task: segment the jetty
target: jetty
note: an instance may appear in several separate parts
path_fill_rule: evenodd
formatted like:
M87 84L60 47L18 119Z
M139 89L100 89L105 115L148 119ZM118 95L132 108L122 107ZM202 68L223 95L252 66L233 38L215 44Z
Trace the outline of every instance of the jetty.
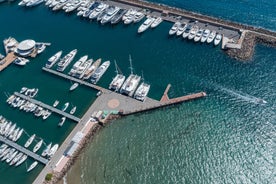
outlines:
M7 54L7 56L0 61L0 71L4 70L4 69L10 65L17 57L15 56L14 52L11 52Z
M42 107L58 114L74 121L75 122L79 122L80 120L81 119L75 116L58 109L52 106L46 104L42 102L29 97L17 92L14 92L14 95L19 97L25 100L30 101L30 102Z
M35 160L36 160L45 165L47 164L49 160L45 158L44 158L37 154L14 142L0 135L0 141L10 146L23 153L27 155Z

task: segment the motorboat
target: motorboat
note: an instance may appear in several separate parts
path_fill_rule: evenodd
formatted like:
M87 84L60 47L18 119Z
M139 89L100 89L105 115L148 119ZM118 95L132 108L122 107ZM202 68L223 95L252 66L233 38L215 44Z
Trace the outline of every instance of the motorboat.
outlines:
M53 107L57 107L57 106L59 103L58 99L57 101L56 99L53 105Z
M25 5L29 7L36 6L42 3L43 2L45 1L43 0L31 0Z
M61 110L64 111L68 108L69 104L69 102L66 102L63 106Z
M4 161L4 157L9 154L9 152L11 148L6 148L2 153L0 156L1 159L2 157L1 161L3 159Z
M21 130L20 129L18 133L13 140L15 142L21 137L24 131L23 127Z
M200 41L201 38L203 34L203 29L199 29L194 38L195 43L196 42Z
M6 160L7 163L10 163L11 161L11 159L12 161L17 154L19 152L17 150L13 152Z
M42 145L43 141L43 139L41 139L35 146L33 149L33 151L34 153L38 151Z
M100 14L106 9L109 5L102 3L100 3L91 13L89 16L89 19L96 19L99 15Z
M9 165L11 165L9 166L13 165L19 161L23 155L23 153L21 152L19 152L10 163Z
M205 29L203 32L202 36L200 41L203 43L206 42L206 41L208 38L210 34L210 30L209 29Z
M169 31L169 35L171 35L175 34L178 30L178 29L181 24L178 20L177 22L175 22Z
M64 5L65 7L65 3L66 4L68 0L60 0L60 2L59 0L55 6L54 6L52 10L54 11L59 10L63 8ZM51 3L54 4L56 3Z
M63 72L65 69L70 63L74 58L77 52L77 49L74 49L61 59L60 60L58 64L57 70L61 72Z
M26 93L24 92L29 88L25 87L22 87L20 91L21 95L22 93Z
M60 58L62 54L62 51L58 51L58 52L49 58L45 66L47 67L45 68L51 68Z
M37 166L38 162L36 161L34 161L29 167L27 170L27 172L29 172L35 168Z
M113 16L115 16L115 15L120 9L120 8L115 6L111 6L106 10L106 14L102 17L101 22L101 24L104 24L110 21Z
M77 107L75 106L70 110L70 114L74 114L76 111Z
M60 122L58 124L59 127L63 126L64 123L66 119L66 117L62 117L60 120Z
M20 6L24 6L30 1L32 0L23 0L19 2L18 5Z
M27 141L24 146L26 148L30 146L30 145L33 141L36 135L34 133Z
M47 146L43 151L41 155L44 157L47 156L51 148L52 143L48 144Z
M36 117L40 117L42 114L44 110L42 107L39 106L35 109L34 114Z
M77 71L76 73L76 77L79 77L77 78L82 79L84 76L87 70L89 69L93 62L93 59L88 59L90 60L85 61L80 67Z
M137 89L134 95L134 98L141 101L144 101L150 89L150 85L146 83L142 82L144 83L141 83L139 87Z
M48 154L49 157L52 157L58 149L59 145L57 144L53 145L53 146L50 150Z
M122 18L123 16L123 15L128 11L124 9L120 9L117 13L118 14L116 14L112 17L110 22L112 23L110 24L115 24L119 22Z
M122 18L124 22L124 24L128 24L132 23L135 19L135 15L137 14L137 10L133 9L130 9Z
M141 33L148 29L150 26L155 20L155 18L150 16L144 21L145 22L141 25L140 26L138 29L138 33Z
M98 7L100 3L99 2L95 2L83 13L83 17L89 17L90 15L96 7Z
M64 11L68 13L68 12L72 12L73 11L79 7L81 5L82 1L78 0L73 0L75 1L70 1L74 3L70 5L72 6L68 6L68 8Z
M1 160L1 161L5 161L6 160L10 157L12 156L15 151L15 148L11 148L11 150L10 148L7 154L6 152L6 154Z
M183 38L187 38L190 33L191 29L192 29L192 25L188 24L182 35Z
M185 23L181 23L180 26L179 26L177 31L176 34L178 36L182 35L185 30L187 26L187 24Z
M214 41L214 45L216 46L220 44L218 43L220 43L222 39L222 35L218 33L215 38Z
M101 58L98 59L84 72L83 79L89 79L95 71L99 66L101 63Z
M75 83L73 84L72 84L69 90L72 91L78 87L79 85L79 83Z
M44 113L42 115L42 119L45 120L52 114L49 110L44 110Z
M190 32L188 36L188 39L191 40L195 38L196 34L197 33L199 29L197 25L196 25L192 27Z
M136 23L141 21L145 16L145 14L143 12L139 11L137 11L134 16L133 22Z
M22 66L26 65L26 64L28 61L28 59L20 57L18 57L12 62L17 65Z
M155 28L156 27L162 22L163 22L163 19L161 17L157 17L151 25L151 28Z
M15 165L16 167L22 164L28 157L28 156L24 154L18 161Z
M40 43L38 44L36 44L37 54L39 54L43 52L46 48L46 44Z
M214 39L216 35L216 31L213 30L213 32L212 30L207 39L207 43L211 43Z
M110 61L105 61L101 66L97 68L95 72L94 72L91 77L91 81L94 85L95 84L99 81L102 76L106 71L110 65Z

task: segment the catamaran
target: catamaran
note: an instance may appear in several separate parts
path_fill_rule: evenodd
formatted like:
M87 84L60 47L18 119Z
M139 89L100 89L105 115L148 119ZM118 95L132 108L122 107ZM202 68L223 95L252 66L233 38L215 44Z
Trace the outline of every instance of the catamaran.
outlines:
M125 80L125 76L120 72L118 71L120 71L116 63L116 60L115 62L116 75L113 79L109 86L109 89L116 91L120 91L119 90L123 84Z
M146 83L143 82L137 89L134 95L134 98L141 101L144 101L150 89L150 85Z

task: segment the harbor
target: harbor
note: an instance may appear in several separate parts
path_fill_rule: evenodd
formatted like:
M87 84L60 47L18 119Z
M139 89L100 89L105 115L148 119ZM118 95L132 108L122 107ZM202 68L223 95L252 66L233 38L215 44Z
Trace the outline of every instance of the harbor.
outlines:
M35 157L29 156L42 164L26 177L32 178L31 182L39 184L44 182L47 175L51 173L53 177L50 183L55 183L61 180L66 175L76 161L79 162L81 154L86 151L91 143L92 137L96 134L102 134L98 129L108 129L116 119L119 119L119 128L130 132L127 124L136 124L136 131L147 132L148 138L142 141L145 145L140 146L139 150L148 149L147 142L154 141L155 131L164 130L158 140L151 144L170 149L172 145L181 143L179 149L191 151L188 147L183 146L188 138L211 140L216 140L198 132L200 127L211 132L210 127L222 127L233 128L229 125L232 120L223 113L227 110L239 118L236 108L230 110L224 104L227 99L232 103L243 105L243 110L252 109L246 95L251 92L237 82L229 82L234 75L244 79L240 65L235 63L233 68L231 57L226 59L220 54L222 46L227 53L242 50L245 59L253 56L251 52L245 53L243 44L249 45L245 50L251 50L250 45L259 42L266 42L266 38L262 40L256 34L266 37L271 33L261 33L241 29L236 26L207 17L202 18L196 14L189 15L161 4L156 4L139 1L98 1L126 10L135 9L139 12L143 11L145 15L139 24L126 25L122 21L117 26L92 20L75 15L80 12L77 8L71 11L74 15L67 14L66 10L53 13L51 9L46 9L44 3L39 7L14 8L19 12L36 14L42 11L43 16L49 15L56 18L50 19L59 31L60 25L53 20L60 22L59 18L68 19L68 23L64 22L67 33L61 34L57 31L56 35L45 39L51 41L52 45L46 52L39 56L33 52L27 58L36 61L23 69L15 66L3 71L19 56L13 52L7 52L2 69L3 82L1 86L13 83L13 87L2 88L3 100L11 94L21 99L37 105L54 114L49 120L45 121L13 108L7 108L7 104L3 103L1 110L13 118L22 118L22 126L28 128L30 133L32 128L47 142L53 141L59 143L60 147L50 160L42 157L37 153L29 152ZM93 83L90 78L84 80L83 73L76 75L69 74L69 68L76 64L80 60L74 59L63 72L58 71L56 66L48 68L44 65L53 54L62 49L65 54L78 46L78 53L77 58L81 58L87 52L95 63L96 58L103 58L103 61L111 61L111 66L103 76ZM173 36L167 33L177 21L221 34L222 38L217 48L213 41L209 44L199 41L200 44L177 35L177 31ZM112 144L120 145L127 144L127 146L118 148L114 153L114 158L120 161L135 155L134 147L137 143L129 141L134 137L122 136L123 142L114 142L112 133L107 136ZM124 93L120 87L110 88L112 79L116 78L119 73L125 77L121 85L133 74L141 78L131 93ZM21 85L28 86L36 86L41 92L37 97L31 98L23 93L15 92ZM72 107L79 107L75 116L51 105L58 99L62 104L69 102ZM124 168L117 170L123 173L125 178L139 174L143 168L138 164L135 169L122 164ZM138 29L152 17L156 18L161 17L165 22L155 29L149 27ZM258 99L266 99L262 105L255 105L270 112L269 108L273 100L269 99L264 93L252 93ZM103 161L91 161L102 174L98 177L103 178L110 175L110 165L104 164L103 170L98 164ZM151 86L141 101L135 97L139 87L145 83ZM126 74L128 67L126 56L131 53L134 59L136 71ZM62 117L66 117L69 121L61 129L55 122ZM117 61L124 73L118 72L116 67L116 77L113 71L113 60ZM1 136L0 141L4 143L17 145L24 151L25 148L19 145L24 139L19 143L14 143ZM82 25L83 35L74 33ZM233 58L240 59L239 53L231 53ZM17 168L15 172L26 171L26 167ZM224 78L228 82L221 87L215 83L221 84ZM17 33L19 39L26 38L26 35ZM41 19L41 24L48 25L46 20ZM33 38L39 40L44 39L40 35ZM270 36L272 41L267 44L273 45L274 36ZM204 62L204 58L212 57L214 58ZM206 149L195 147L195 151ZM181 157L189 158L188 156L181 153ZM165 155L165 151L156 149L161 153ZM61 43L55 41L60 39L65 41ZM140 134L131 133L138 138ZM138 180L142 183L146 183L151 180L144 181ZM109 42L102 45L106 38ZM141 155L145 156L145 151L141 151ZM139 163L151 163L143 160ZM224 71L228 67L231 72ZM157 160L149 156L149 160ZM209 113L211 118L205 118ZM45 161L39 161L39 156ZM221 117L216 121L215 116ZM134 42L124 40L130 40L134 38ZM215 104L209 103L216 100ZM137 125L137 120L142 125ZM116 9L110 8L110 12ZM77 69L81 69L81 63ZM106 157L107 161L112 157ZM244 122L239 119L237 122ZM251 34L249 39L247 34ZM98 41L98 45L93 43ZM88 58L82 63L86 63ZM244 81L244 85L249 81ZM13 117L15 113L19 115ZM118 44L122 45L119 49ZM259 89L260 85L256 82ZM221 78L218 74L222 74Z

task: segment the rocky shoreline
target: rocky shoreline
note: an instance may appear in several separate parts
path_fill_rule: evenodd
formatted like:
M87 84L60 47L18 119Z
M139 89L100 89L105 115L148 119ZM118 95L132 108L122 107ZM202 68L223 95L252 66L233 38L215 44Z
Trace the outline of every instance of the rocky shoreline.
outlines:
M122 116L116 115L110 115L105 120L103 125L97 124L96 124L92 127L90 131L83 139L79 144L79 146L78 148L73 155L69 160L64 167L61 172L52 172L53 175L51 180L49 181L44 180L43 184L55 184L59 182L66 174L71 167L79 157L79 155L83 152L85 147L92 141L93 141L94 135L100 131L104 126L121 117Z
M152 11L157 11L162 13L164 20L168 16L180 16L188 18L192 20L197 20L201 22L211 23L212 24L220 27L232 29L241 32L244 30L248 31L245 36L242 43L241 49L229 49L225 50L228 55L233 58L242 61L247 61L251 59L254 53L255 43L262 44L267 46L276 47L276 32L262 28L252 26L231 21L213 17L206 15L201 15L203 14L193 12L178 8L169 6L164 4L159 4L141 0L112 0L114 1L139 7L140 8L148 9Z

